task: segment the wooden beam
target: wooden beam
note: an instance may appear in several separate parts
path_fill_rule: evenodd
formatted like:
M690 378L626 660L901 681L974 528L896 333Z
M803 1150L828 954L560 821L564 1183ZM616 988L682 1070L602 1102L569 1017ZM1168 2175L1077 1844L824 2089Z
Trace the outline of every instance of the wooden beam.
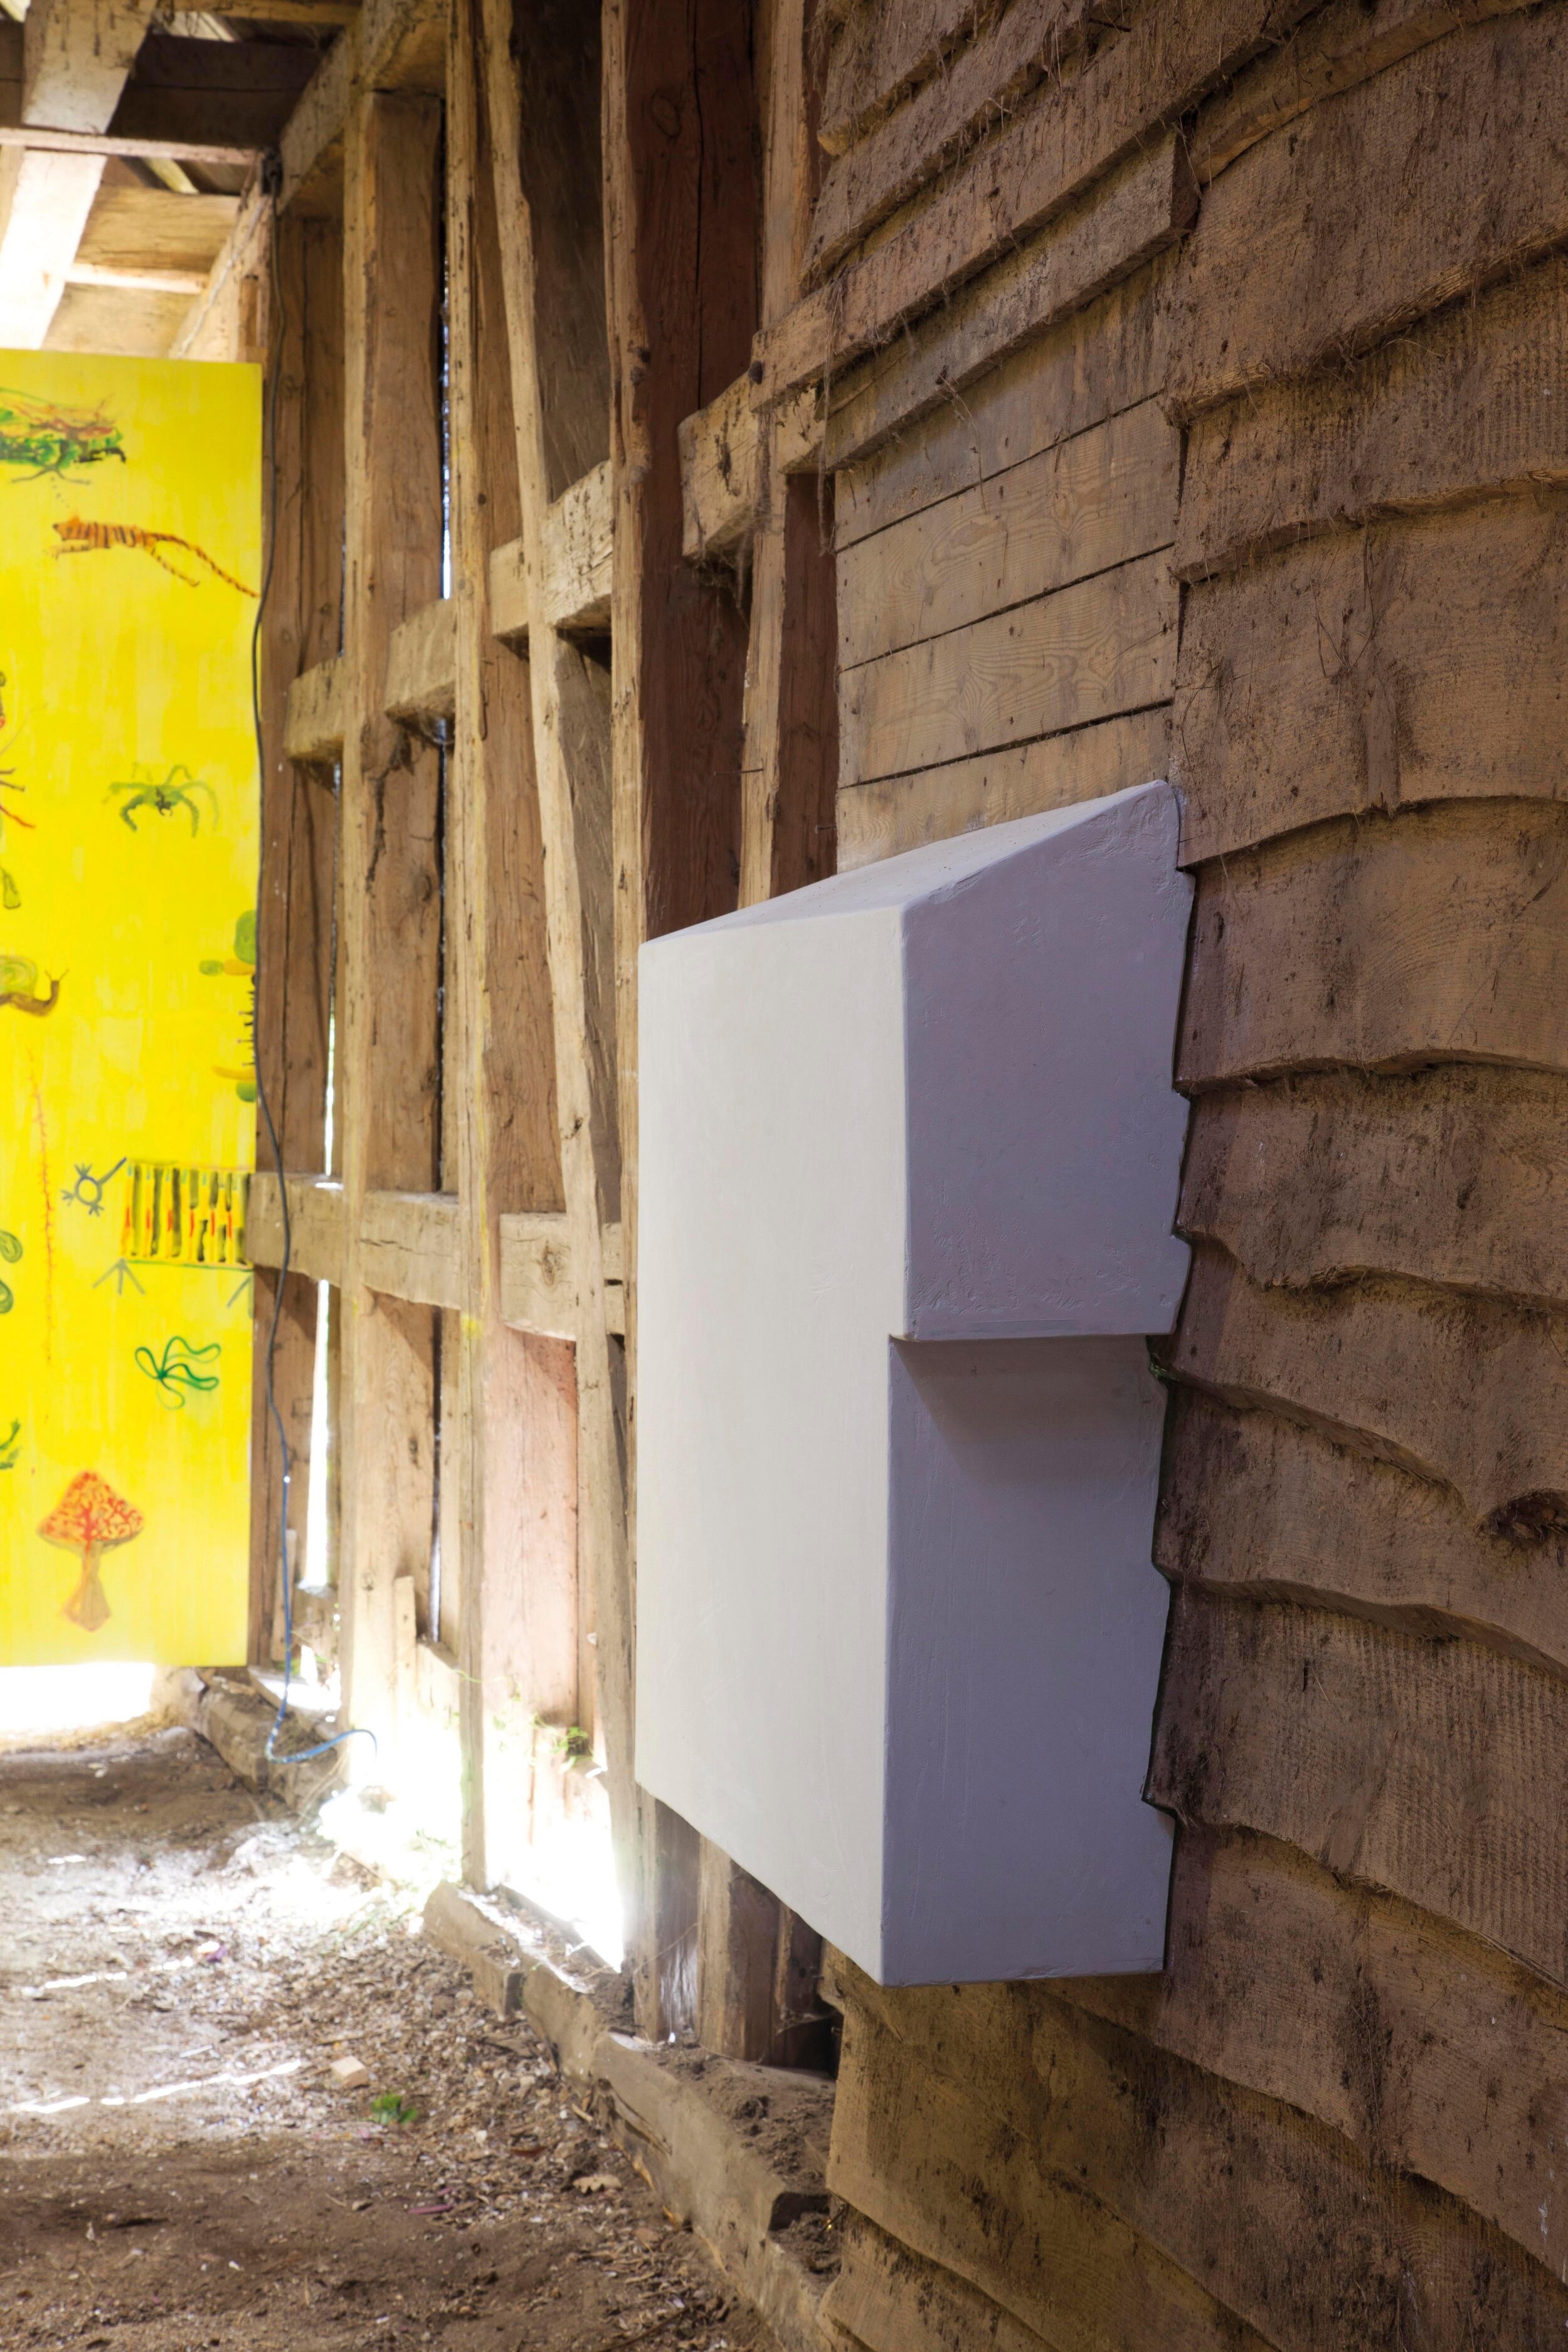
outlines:
M95 133L105 131L112 119L153 13L154 0L33 0L25 21L23 122L64 131Z
M764 437L762 418L752 404L750 380L742 375L707 407L682 421L679 429L682 488L683 551L691 560L735 555L754 526L763 493ZM777 405L772 463L780 472L790 474L816 467L821 453L822 435L816 388L809 387Z
M171 357L212 361L260 360L262 341L257 331L274 290L269 278L270 240L274 232L274 208L258 176L252 180L222 247L213 261L171 348Z
M394 632L390 645L384 690L384 709L390 717L405 722L453 718L455 710L456 606L450 599L439 598L412 615Z
M512 1236L509 1271L528 1282L530 1297L503 1302L554 1324L558 1290L570 1292L576 1373L579 1698L605 1762L613 1840L624 1900L635 1891L637 1811L631 1772L631 1640L618 1364L611 1360L603 1231L620 1211L610 916L609 679L559 632L603 611L614 512L604 450L608 421L596 151L557 139L555 118L597 121L597 47L583 43L571 8L556 4L520 13L506 0L480 0L478 36L489 102L494 208L509 228L500 251L521 526L521 619L528 631L531 735L542 834L564 1229L558 1236Z
M0 129L0 344L23 349L41 348L67 283L67 273L97 194L103 167L101 155L20 151L23 134L8 148L8 134Z
M0 122L0 149L22 149L42 154L103 159L113 157L165 161L218 166L249 166L260 151L255 142L146 133L79 132Z
M560 1212L504 1214L500 1220L500 1309L503 1321L515 1328L576 1341L582 1330L583 1305L574 1276L569 1218ZM618 1225L603 1230L601 1252L605 1326L613 1336L624 1336L624 1286L621 1276L621 1234Z
M362 0L236 0L223 8L222 16L242 22L268 23L324 28L349 26L358 21L362 13ZM176 19L183 14L211 14L201 0L163 0L163 12Z
M435 1192L441 1182L438 1002L441 896L438 757L385 719L381 706L393 631L439 593L442 536L440 394L435 329L442 298L440 218L441 105L431 98L365 89L356 92L348 124L345 167L346 414L355 425L347 441L343 666L342 975L336 1033L346 1222L342 1351L342 1675L348 1718L371 1728L396 1758L395 1582L401 1573L427 1580L434 1511L436 1398L435 1320L431 1311L373 1293L363 1276L361 1244L365 1194L376 1191Z
M552 978L547 950L549 866L531 722L531 667L496 639L488 607L494 548L524 527L506 341L508 251L525 229L498 194L495 157L507 137L485 101L477 0L456 0L448 25L447 110L452 582L457 615L456 726L452 764L449 924L465 947L458 964L451 1060L468 1289L460 1339L459 1481L466 1545L462 1619L465 1868L475 1885L522 1874L532 1822L517 1798L520 1768L532 1753L535 1722L584 1721L586 1634L579 1585L577 1398L584 1371L563 1342L512 1331L500 1312L501 1213L559 1209L563 1198Z
M297 676L288 687L284 742L285 754L292 761L324 765L335 761L343 749L345 680L342 657L335 655Z
M717 0L706 16L700 83L686 12L672 0L606 0L604 7L605 172L616 572L612 628L616 683L613 747L617 1062L620 1080L621 1215L626 1240L627 1380L636 1379L637 959L644 940L733 908L739 876L739 774L746 632L732 593L684 562L679 425L746 371L756 315L755 103L751 81L749 12L732 0ZM639 2029L655 2039L694 2023L697 1887L696 1840L685 1823L650 1801L642 1812L639 1846L642 1873L629 1937ZM635 1433L628 1444L628 1472L635 1487Z
M344 1194L341 1180L332 1177L290 1174L286 1178L290 1223L290 1257L295 1273L310 1281L342 1285L345 1245ZM251 1265L268 1271L282 1265L283 1223L278 1180L269 1171L258 1170L250 1181L245 1247Z
M458 1199L452 1193L426 1194L377 1191L365 1195L362 1211L359 1256L361 1279L373 1290L401 1301L458 1310L465 1304Z
M613 569L613 509L608 463L604 460L548 507L542 534L538 604L552 627L564 635L600 635L609 629ZM496 635L517 644L526 641L532 597L527 576L524 541L520 538L495 549L490 559L491 624Z
M445 7L442 0L368 0L321 62L279 139L283 175L279 205L282 210L331 211L342 199L345 137L355 84L385 92L400 90L439 96L444 79Z
M258 907L256 1048L285 1169L323 1169L338 849L335 802L294 764L287 739L289 683L299 669L338 644L344 482L342 234L333 226L288 223L277 234L279 396L268 418L279 488L271 588L263 616L260 672L262 713L261 871ZM312 1444L326 1434L314 1429L319 1281L342 1279L342 1190L310 1191L317 1179L289 1179L294 1247L269 1372L292 1463L288 1520L303 1558ZM277 1281L265 1273L256 1281L253 1404L250 1655L259 1663L281 1650L279 1529L282 1462L268 1393L268 1349ZM275 1176L266 1175L252 1184L252 1226L258 1236L269 1207L277 1219L279 1251L268 1260L253 1234L252 1258L259 1265L281 1263Z

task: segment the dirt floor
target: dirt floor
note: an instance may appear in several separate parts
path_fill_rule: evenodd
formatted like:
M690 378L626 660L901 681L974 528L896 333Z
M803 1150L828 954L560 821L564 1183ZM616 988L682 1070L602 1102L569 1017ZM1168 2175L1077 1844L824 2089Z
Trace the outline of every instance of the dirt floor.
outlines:
M419 1935L416 1898L382 1885L289 1815L237 1782L209 1748L184 1730L162 1730L0 1760L0 2344L123 2352L196 2352L196 2347L331 2352L402 2341L475 2352L603 2352L629 2344L765 2352L773 2341L582 2109L534 2032L479 2008L462 1974ZM339 2088L330 2066L358 2059L369 2082Z

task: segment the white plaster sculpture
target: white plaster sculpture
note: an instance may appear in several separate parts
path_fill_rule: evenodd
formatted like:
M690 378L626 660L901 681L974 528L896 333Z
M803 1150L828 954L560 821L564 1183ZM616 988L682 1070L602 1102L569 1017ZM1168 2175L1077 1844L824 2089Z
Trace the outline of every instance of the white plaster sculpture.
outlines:
M1142 1801L1167 1603L1150 1556L1163 1406L1142 1336L1173 1327L1189 1256L1173 1232L1186 1111L1171 1077L1191 887L1176 866L1178 806L1169 785L1156 783L907 854L649 944L640 959L637 1777L882 1983L983 1980L1161 1968L1170 1860L1169 1823Z

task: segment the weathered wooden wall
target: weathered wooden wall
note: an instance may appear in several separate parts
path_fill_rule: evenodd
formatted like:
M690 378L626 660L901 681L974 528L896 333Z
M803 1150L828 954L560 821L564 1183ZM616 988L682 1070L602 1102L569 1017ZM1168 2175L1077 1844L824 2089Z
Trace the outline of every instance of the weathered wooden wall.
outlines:
M1198 898L1176 1075L1194 1105L1180 1221L1196 1247L1181 1327L1163 1349L1173 1393L1157 1555L1175 1597L1148 1792L1180 1822L1168 1967L1162 1979L889 1993L839 1967L846 2030L830 2177L851 2211L829 2321L868 2352L963 2347L1536 2347L1568 2326L1562 2166L1568 1979L1564 1641L1568 870L1561 568L1568 538L1563 247L1568 240L1568 8L1391 0L1152 0L1125 8L858 0L834 32L823 117L831 146L798 301L758 342L761 403L824 381L838 526L839 855L846 864L1167 772L1179 782Z
M558 1743L575 1727L605 1768L641 2030L774 2062L821 2054L816 1938L772 1895L635 1787L631 1769L637 1307L636 951L647 937L927 840L1172 774L1198 894L1176 1076L1194 1105L1180 1217L1195 1258L1180 1328L1163 1350L1172 1399L1157 1555L1175 1599L1148 1792L1180 1822L1168 1968L1161 1979L889 1994L828 1958L845 2041L832 2158L845 2255L823 2327L868 2352L1542 2347L1568 2327L1568 2223L1559 2211L1568 1995L1568 1305L1563 592L1568 516L1568 0L606 0L595 32L559 5L366 0L284 140L283 285L322 322L287 380L283 524L292 588L270 620L261 1045L284 1116L298 1239L281 1383L296 1419L309 1392L310 1279L330 1279L342 1345L342 1624L354 1708L396 1735L398 1709L461 1689L470 1878L504 1875L521 1836L578 1803ZM441 598L437 311L448 285L452 593ZM327 990L335 988L340 1182L320 1148ZM268 1644L275 1467L261 1483L256 1641ZM342 838L333 865L326 777L342 761ZM333 547L348 518L341 663Z

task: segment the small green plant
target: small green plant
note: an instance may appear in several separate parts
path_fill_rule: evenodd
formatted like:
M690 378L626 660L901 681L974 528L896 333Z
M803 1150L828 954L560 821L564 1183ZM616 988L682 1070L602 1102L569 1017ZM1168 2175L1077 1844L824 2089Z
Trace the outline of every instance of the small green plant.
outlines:
M408 2126L417 2119L418 2110L415 2102L405 2095L390 2092L376 2095L371 2103L370 2113L379 2122L397 2126Z
M566 1727L559 1735L555 1743L557 1752L567 1763L590 1757L593 1753L592 1737L578 1726Z

